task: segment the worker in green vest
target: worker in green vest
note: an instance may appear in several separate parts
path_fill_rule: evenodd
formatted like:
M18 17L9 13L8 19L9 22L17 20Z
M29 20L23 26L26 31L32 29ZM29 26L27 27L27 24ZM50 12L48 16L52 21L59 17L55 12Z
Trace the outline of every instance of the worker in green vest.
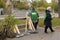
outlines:
M32 5L32 9L30 13L29 12L29 17L30 17L33 23L35 30L37 30L37 25L39 21L39 17L38 13Z

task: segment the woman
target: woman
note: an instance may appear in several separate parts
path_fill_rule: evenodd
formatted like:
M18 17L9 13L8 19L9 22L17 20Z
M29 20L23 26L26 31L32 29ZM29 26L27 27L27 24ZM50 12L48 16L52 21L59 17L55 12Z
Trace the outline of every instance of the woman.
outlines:
M51 32L55 32L54 31L52 28L52 18L50 12L51 12L50 9L52 8L48 7L46 11L45 10L46 16L44 21L45 29L45 33L47 33L48 26L50 28Z

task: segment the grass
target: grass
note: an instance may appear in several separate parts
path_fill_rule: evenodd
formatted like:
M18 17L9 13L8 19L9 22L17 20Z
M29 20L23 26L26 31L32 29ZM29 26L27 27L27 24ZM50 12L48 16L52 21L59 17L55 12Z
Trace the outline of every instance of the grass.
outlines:
M26 20L19 20L19 23L17 24L25 24L26 22Z
M60 18L53 18L52 23L53 27L60 26Z
M53 18L52 21L52 25L53 27L60 26L60 18ZM40 27L44 27L44 19L40 19L38 24Z
M60 26L60 18L53 18L52 21L52 25L53 27ZM41 18L39 20L38 26L43 27L44 27L44 20L45 19ZM25 24L26 21L24 20L20 20L20 24Z
M60 26L60 18L53 18L52 22L52 26L55 27ZM38 26L40 27L44 27L44 20L45 19L41 18L39 20ZM25 24L26 22L26 20L19 20L19 23L17 24ZM20 28L24 28L26 26L20 26L22 27L18 27ZM1 25L1 21L0 24ZM1 27L0 28L1 30Z

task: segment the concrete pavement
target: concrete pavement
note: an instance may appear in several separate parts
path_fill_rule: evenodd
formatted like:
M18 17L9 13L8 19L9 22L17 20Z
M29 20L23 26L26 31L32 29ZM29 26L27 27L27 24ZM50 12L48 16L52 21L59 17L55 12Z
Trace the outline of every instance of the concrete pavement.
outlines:
M55 32L51 33L49 29L48 30L48 34L44 33L44 28L38 28L38 33L36 34L28 34L23 36L23 37L10 39L9 37L7 40L60 40L60 32L55 29Z

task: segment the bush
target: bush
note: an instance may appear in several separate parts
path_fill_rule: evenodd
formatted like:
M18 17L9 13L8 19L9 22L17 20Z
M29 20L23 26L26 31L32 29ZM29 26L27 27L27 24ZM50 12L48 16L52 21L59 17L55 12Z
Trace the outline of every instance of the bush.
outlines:
M38 10L42 11L46 9L45 7L37 7L37 11Z
M11 37L9 38L14 37L15 37L16 34L14 32L14 25L18 23L18 20L14 18L14 16L9 15L4 19L3 24L4 25L7 25L5 27L6 29L7 37ZM3 27L4 27L5 26L3 26Z
M4 8L5 7L5 3L3 1L3 0L1 0L0 1L0 8ZM4 0L4 1L7 1L5 0Z
M24 2L25 3L21 2L19 3L17 3L16 8L21 9L19 10L23 9L27 9L25 10L29 9L29 8L28 4Z
M2 22L0 22L0 33L2 30Z
M5 18L4 23L4 25L7 25L11 31L12 30L14 29L14 25L18 23L18 20L14 18L14 16L9 15Z
M3 23L4 25L3 21L0 21L0 40L6 40L6 36L4 32L2 31L4 31L3 28Z
M20 23L20 20L14 18L14 16L8 15L9 16L5 17L5 19L0 22L0 30L1 36L5 38L6 37L12 38L15 37L16 33L15 35L14 29L15 25Z

